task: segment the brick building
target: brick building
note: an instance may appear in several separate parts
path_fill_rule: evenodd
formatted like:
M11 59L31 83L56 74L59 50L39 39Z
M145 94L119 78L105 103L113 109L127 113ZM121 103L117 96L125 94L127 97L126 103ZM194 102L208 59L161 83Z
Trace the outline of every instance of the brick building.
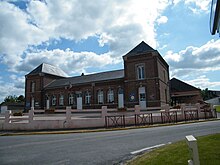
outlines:
M142 41L142 42L129 52L123 56L124 64L124 69L87 75L82 74L81 76L69 77L60 69L51 65L43 63L28 74L26 76L25 88L26 110L33 106L37 109L48 109L52 108L61 109L71 105L73 109L85 109L92 108L90 109L101 108L104 104L110 108L134 107L134 105L140 104L141 108L145 109L148 107L158 107L169 102L170 98L169 85L169 66L158 52Z

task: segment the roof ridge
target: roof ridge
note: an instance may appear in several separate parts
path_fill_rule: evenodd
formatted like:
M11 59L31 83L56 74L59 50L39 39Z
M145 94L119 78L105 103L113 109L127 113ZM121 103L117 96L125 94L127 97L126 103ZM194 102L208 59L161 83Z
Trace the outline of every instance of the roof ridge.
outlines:
M142 53L151 52L156 50L154 49L146 43L143 41L140 43L127 53L125 56L131 56Z

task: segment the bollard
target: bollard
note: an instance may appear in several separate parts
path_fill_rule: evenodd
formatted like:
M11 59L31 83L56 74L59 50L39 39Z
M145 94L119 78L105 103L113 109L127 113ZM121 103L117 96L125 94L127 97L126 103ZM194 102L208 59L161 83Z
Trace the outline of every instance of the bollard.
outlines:
M197 103L195 104L198 111L198 119L202 118L201 117L201 108L200 103Z
M191 135L187 135L189 136L186 136L186 140L189 150L190 156L190 160L188 160L188 165L200 165L199 159L199 155L198 150L197 141L195 137Z
M29 123L33 121L34 113L34 107L31 107L31 110L29 110Z
M140 114L140 105L135 105L135 114Z
M11 111L7 110L5 112L5 123L10 123L10 119L9 121L10 116L10 112Z
M186 109L186 105L185 104L181 104L181 108L182 120L187 120L185 118L185 114L184 113Z
M71 106L67 106L66 109L66 121L71 121Z
M102 106L101 117L104 118L105 118L105 115L106 117L108 113L107 110L107 106Z

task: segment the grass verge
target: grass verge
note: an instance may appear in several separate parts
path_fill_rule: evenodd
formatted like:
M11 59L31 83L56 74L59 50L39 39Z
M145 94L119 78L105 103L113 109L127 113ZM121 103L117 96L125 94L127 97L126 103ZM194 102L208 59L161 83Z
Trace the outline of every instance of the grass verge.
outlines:
M189 158L189 152L188 147L185 140L179 142L171 144L167 146L154 150L136 158L127 163L127 165L178 165L186 165ZM197 142L198 146L200 163L202 165L220 165L220 133L218 134L210 135L197 138Z

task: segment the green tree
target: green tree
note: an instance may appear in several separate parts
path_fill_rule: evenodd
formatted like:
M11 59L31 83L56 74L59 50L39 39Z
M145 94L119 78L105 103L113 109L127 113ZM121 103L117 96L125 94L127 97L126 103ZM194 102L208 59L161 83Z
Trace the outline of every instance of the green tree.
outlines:
M25 99L23 95L21 95L17 97L17 102L24 102L25 100Z
M15 94L14 96L10 95L6 97L5 96L4 102L7 103L13 103L17 102L17 96Z
M8 96L6 96L3 102L4 103L13 103L24 102L25 100L24 96L22 95L18 96L18 98L15 94L14 96L10 95Z
M205 100L208 98L208 88L207 88L203 90L201 90L201 95L204 101Z

